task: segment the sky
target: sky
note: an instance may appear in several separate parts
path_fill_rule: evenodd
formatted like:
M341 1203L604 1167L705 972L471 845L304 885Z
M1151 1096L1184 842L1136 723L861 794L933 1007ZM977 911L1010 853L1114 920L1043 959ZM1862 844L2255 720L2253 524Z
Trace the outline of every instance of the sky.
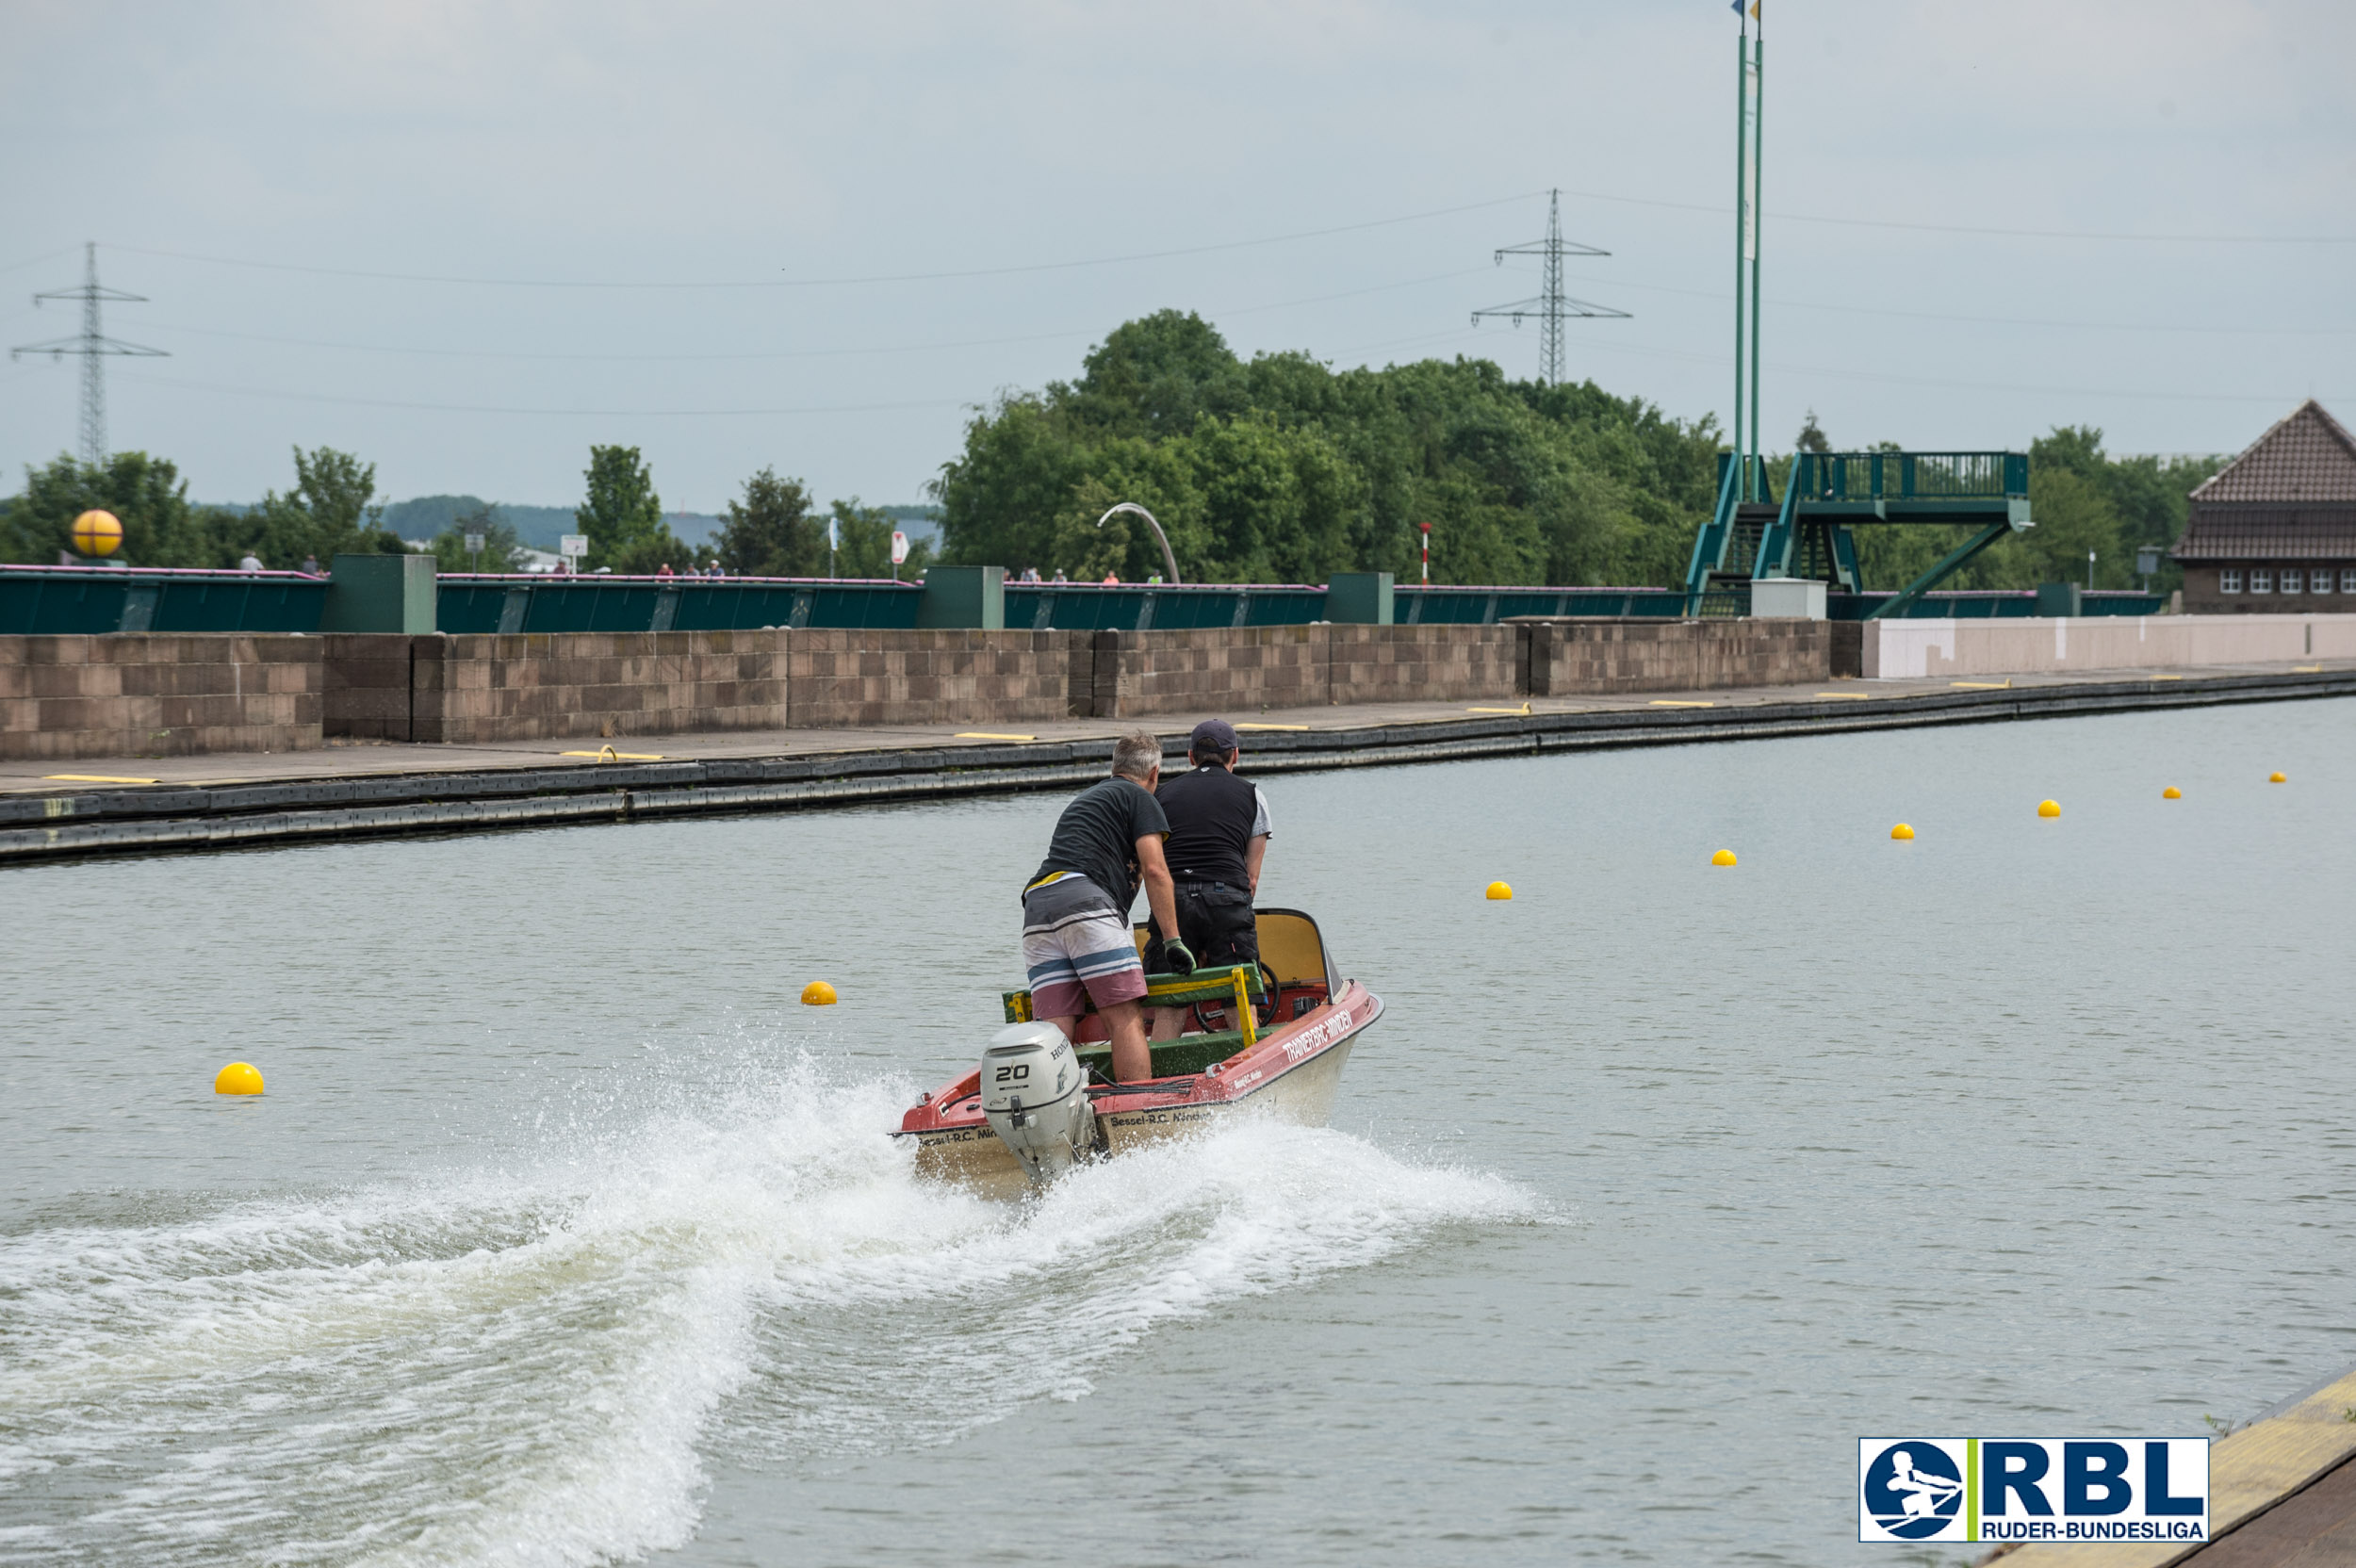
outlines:
M1077 375L1086 351L1121 321L1167 306L1201 312L1241 354L1300 350L1338 368L1463 355L1537 374L1538 332L1469 314L1538 292L1535 262L1493 253L1545 233L1547 189L1561 189L1565 235L1611 253L1566 263L1568 293L1631 313L1568 326L1567 372L1690 421L1731 412L1737 19L1724 0L1094 5L1032 0L804 5L721 0L280 4L10 0L0 10L0 336L9 347L74 335L78 306L30 299L80 282L84 242L96 241L103 284L146 299L106 306L106 333L172 356L106 361L109 446L171 457L200 501L245 501L292 483L291 447L336 446L375 464L381 492L572 504L592 442L641 447L667 509L715 512L760 468L803 478L820 498L915 502L994 398ZM2334 0L1768 0L1762 230L1766 444L1786 449L1810 409L1837 446L2017 449L2055 424L2096 425L2114 451L2230 452L2311 395L2356 424L2355 8ZM78 362L32 353L0 365L0 481L77 445Z

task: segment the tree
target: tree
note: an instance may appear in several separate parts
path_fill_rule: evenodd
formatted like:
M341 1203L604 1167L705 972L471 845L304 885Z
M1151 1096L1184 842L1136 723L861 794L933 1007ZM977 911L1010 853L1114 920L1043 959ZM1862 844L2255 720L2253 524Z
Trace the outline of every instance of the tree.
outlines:
M461 512L431 541L438 573L452 574L471 572L511 573L524 570L528 558L517 532L499 514L498 503L477 501L471 509ZM466 535L480 534L485 543L479 553L466 549Z
M587 536L588 553L582 564L589 571L607 566L619 573L636 570L646 556L685 555L685 548L670 536L647 466L642 462L639 448L592 445L590 466L585 470L586 497L575 514L581 531ZM645 568L650 570L660 562L647 562Z
M732 576L809 577L824 574L826 552L824 529L810 514L811 501L801 480L779 478L771 467L766 467L745 481L743 499L730 499L717 545L718 563Z
M1183 573L1194 580L1319 580L1335 569L1388 569L1413 580L1421 523L1432 523L1434 580L1445 582L1680 581L1694 532L1714 503L1717 429L1709 418L1689 425L1595 387L1510 382L1493 363L1459 360L1337 372L1304 353L1269 353L1240 363L1213 328L1188 313L1166 311L1121 326L1087 356L1080 381L1006 396L969 423L963 449L936 480L945 560L1136 579L1162 569L1150 531L1095 519L1116 499L1145 504L1167 531Z
M323 446L308 453L293 448L296 483L286 496L266 491L261 502L242 514L222 514L217 524L219 565L231 566L248 549L272 569L294 569L309 556L330 565L335 553L406 553L405 544L381 526L384 507L375 499L374 468L352 454Z
M1806 413L1804 424L1795 440L1795 450L1814 453L1828 453L1834 449L1820 425L1814 409L1810 408Z
M895 575L891 557L891 536L897 527L898 518L881 509L865 507L856 498L833 502L831 512L840 541L835 562L835 574L845 579L881 579ZM929 542L912 541L908 560L896 572L904 580L913 580L930 562L933 554Z
M113 513L124 526L124 540L111 560L136 565L193 567L224 564L214 531L222 514L188 503L186 485L172 462L135 451L110 453L105 466L94 469L65 453L41 467L27 466L25 489L0 516L0 561L54 565L70 547L72 520L84 511L97 507Z

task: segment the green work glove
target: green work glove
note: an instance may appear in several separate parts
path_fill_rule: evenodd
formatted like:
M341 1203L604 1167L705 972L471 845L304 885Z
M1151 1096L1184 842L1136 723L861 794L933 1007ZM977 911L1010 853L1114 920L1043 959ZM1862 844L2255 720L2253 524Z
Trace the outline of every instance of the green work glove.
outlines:
M1162 960L1165 972L1183 975L1192 973L1196 967L1196 960L1190 950L1180 940L1167 939L1162 945Z

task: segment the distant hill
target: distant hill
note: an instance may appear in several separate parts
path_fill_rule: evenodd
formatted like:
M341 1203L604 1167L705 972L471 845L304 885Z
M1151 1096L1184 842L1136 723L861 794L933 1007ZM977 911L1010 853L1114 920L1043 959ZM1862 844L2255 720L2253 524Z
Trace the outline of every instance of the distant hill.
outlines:
M384 512L384 526L405 540L430 539L450 526L457 515L482 507L482 498L469 495L434 495L388 503ZM496 512L511 526L527 547L554 553L562 534L577 531L573 508L500 503ZM664 514L672 533L688 545L700 544L715 538L724 524L724 517L673 511ZM939 507L908 503L879 508L901 520L901 527L914 540L938 539Z
M479 509L484 502L471 495L435 495L389 503L384 510L384 526L405 539L429 539L449 528L459 514ZM556 552L561 535L577 531L573 508L499 503L495 514L514 529L527 548ZM718 532L722 519L712 515L684 513L667 513L664 517L675 536L691 545L705 542Z

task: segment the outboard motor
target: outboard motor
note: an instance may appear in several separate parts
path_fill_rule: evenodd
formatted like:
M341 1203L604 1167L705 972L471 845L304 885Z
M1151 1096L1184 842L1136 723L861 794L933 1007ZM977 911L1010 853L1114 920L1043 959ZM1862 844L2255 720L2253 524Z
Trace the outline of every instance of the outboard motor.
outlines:
M980 1070L983 1112L991 1129L1010 1149L1035 1182L1045 1183L1069 1168L1095 1141L1095 1118L1086 1091L1086 1074L1065 1036L1053 1024L1036 1021L1013 1025L1000 1032L986 1049Z

